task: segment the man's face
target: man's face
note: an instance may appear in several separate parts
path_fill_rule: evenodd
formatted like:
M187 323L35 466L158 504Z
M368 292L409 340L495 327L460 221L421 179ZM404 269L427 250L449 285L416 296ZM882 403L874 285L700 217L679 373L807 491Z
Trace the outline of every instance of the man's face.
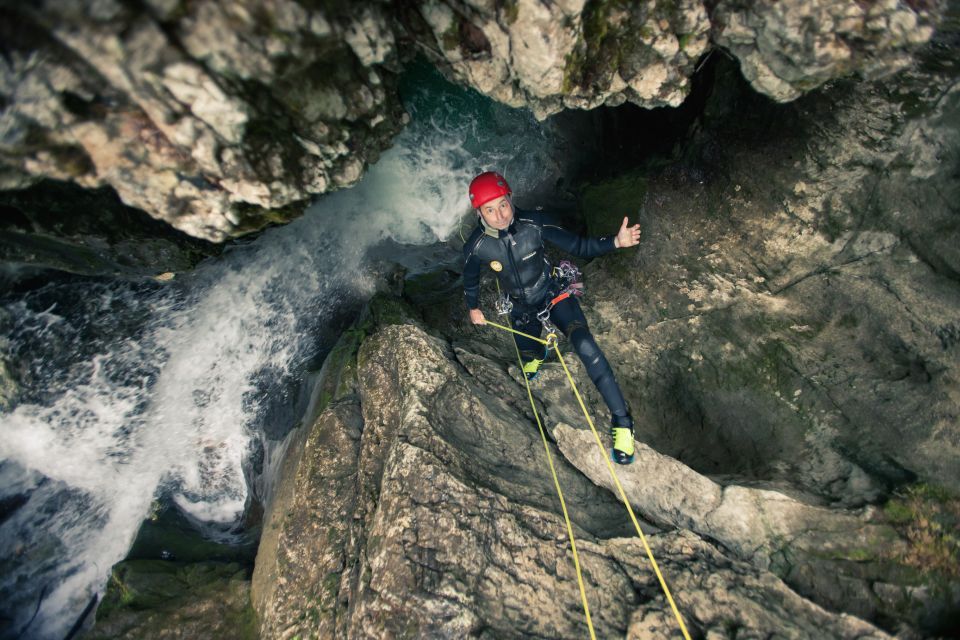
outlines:
M480 209L481 215L488 226L495 229L500 230L506 229L512 221L513 217L513 209L506 195L499 198L485 203Z

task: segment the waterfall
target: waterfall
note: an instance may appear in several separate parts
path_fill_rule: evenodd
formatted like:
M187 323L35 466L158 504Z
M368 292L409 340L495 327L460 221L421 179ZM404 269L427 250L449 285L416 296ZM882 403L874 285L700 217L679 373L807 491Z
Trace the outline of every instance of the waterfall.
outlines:
M6 619L1 636L13 638L29 624L28 637L61 638L92 597L104 589L112 566L124 557L153 502L163 495L193 519L225 533L238 528L248 497L245 469L258 444L293 425L269 425L270 403L304 376L305 363L316 354L318 344L330 344L331 321L345 305L355 304L373 292L367 257L369 250L391 240L398 261L412 256L419 248L455 237L461 221L470 219L465 186L478 170L495 169L505 173L517 191L542 185L562 174L564 163L553 126L536 122L529 113L497 105L473 92L453 87L420 68L407 75L402 90L413 121L355 187L320 197L302 218L231 245L223 254L168 282L136 282L81 278L58 279L30 291L0 299L9 331L2 355L17 371L21 391L15 408L0 417L0 615Z

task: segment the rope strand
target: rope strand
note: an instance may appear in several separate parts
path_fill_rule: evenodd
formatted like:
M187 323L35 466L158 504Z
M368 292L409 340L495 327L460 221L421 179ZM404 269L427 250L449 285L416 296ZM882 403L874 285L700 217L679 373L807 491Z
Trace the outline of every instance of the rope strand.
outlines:
M514 340L514 345L520 369L520 375L524 377L525 384L531 406L542 440L549 467L558 497L561 505L574 562L581 599L591 640L596 640L596 638L588 603L572 526L555 467L553 462L544 428L538 414L529 381L523 373L523 363L519 348ZM547 342L501 325L487 321L490 325L515 333L529 337L546 345ZM498 294L500 293L499 280L497 284Z
M563 368L576 398L583 412L611 476L644 548L685 640L691 640L691 637L644 534L635 515L623 488L609 459L605 448L562 355L557 341L549 342L490 321L485 322L492 326L516 334L525 336L554 349ZM570 521L547 443L545 432L535 407L529 381L525 379L528 394L544 444L548 460L561 503L574 556L574 561L591 638L595 638L581 575L579 563ZM523 362L515 341L515 348L522 373ZM498 293L499 295L499 282L497 282Z

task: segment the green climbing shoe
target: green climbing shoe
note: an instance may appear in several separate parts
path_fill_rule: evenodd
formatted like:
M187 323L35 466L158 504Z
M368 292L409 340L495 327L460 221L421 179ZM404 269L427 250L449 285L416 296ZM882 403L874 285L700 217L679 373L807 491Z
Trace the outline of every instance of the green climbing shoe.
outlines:
M537 378L541 365L550 357L550 352L548 348L544 347L543 355L540 359L534 358L523 365L523 372L527 380L533 380Z
M634 444L633 423L632 418L629 416L614 416L611 431L614 443L611 452L611 457L613 461L619 464L624 465L632 463L634 458Z
M538 376L540 367L545 360L536 358L523 365L523 372L527 380L534 380Z

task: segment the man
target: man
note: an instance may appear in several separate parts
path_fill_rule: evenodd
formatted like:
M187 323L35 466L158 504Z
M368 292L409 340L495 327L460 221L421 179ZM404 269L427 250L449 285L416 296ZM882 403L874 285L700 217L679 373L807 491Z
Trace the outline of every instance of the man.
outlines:
M465 243L463 280L470 321L476 324L485 324L484 316L479 307L480 268L486 266L493 270L512 304L511 323L515 330L540 337L542 325L536 314L548 308L550 319L569 339L611 412L614 460L620 464L632 463L634 453L633 420L608 362L592 336L576 297L560 295L560 285L551 276L552 270L544 255L544 240L576 256L587 258L605 254L617 249L638 245L640 234L639 223L629 228L626 216L616 235L596 238L580 237L561 228L547 215L541 212L515 209L512 204L512 191L503 176L495 172L485 172L474 178L469 189L470 202L479 214L479 224ZM548 354L540 344L528 338L513 334L523 361L523 373L531 380Z

